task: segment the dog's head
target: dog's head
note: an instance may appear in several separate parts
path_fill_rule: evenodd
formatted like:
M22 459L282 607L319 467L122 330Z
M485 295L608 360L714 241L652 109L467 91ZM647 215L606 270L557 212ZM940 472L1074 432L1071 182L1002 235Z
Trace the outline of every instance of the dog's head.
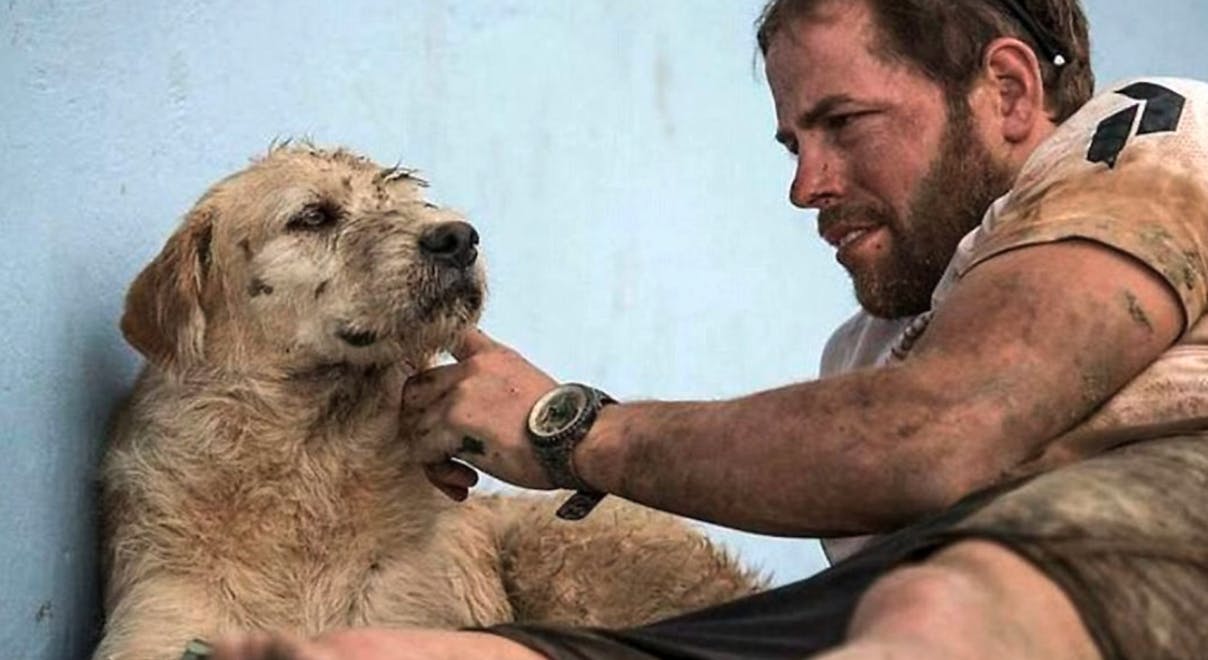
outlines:
M200 200L152 263L138 276L128 292L122 329L128 341L156 365L178 368L201 364L213 368L307 370L335 364L373 365L405 360L415 366L451 343L462 328L476 321L486 293L475 230L456 214L424 200L424 182L405 169L381 167L345 151L328 151L306 147L279 147L244 170L216 184Z

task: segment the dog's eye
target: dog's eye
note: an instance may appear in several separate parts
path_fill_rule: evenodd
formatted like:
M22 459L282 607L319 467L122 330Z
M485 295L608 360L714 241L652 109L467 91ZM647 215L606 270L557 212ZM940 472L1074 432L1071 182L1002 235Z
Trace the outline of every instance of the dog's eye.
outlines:
M305 207L288 221L285 229L289 230L312 231L322 229L334 225L339 218L339 210L327 204L312 204Z

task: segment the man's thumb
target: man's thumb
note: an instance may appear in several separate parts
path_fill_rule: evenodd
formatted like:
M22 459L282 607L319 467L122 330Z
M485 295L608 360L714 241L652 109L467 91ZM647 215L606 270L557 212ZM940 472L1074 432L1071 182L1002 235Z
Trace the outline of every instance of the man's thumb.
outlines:
M497 348L500 344L476 327L463 332L459 340L450 352L456 360L462 361L478 353Z

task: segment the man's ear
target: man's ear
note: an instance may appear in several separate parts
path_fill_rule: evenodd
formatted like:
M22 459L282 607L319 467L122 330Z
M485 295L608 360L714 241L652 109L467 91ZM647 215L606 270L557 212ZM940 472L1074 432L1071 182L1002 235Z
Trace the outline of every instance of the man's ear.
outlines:
M212 227L212 212L204 210L192 212L183 225L169 239L161 253L136 277L127 294L121 329L127 341L155 365L166 367L194 364L203 357L206 320L202 304L202 293L209 274Z
M1001 37L990 43L985 50L984 66L995 91L1003 139L1010 143L1026 143L1044 123L1051 123L1046 107L1046 98L1043 79L1038 58L1028 45L1014 37Z

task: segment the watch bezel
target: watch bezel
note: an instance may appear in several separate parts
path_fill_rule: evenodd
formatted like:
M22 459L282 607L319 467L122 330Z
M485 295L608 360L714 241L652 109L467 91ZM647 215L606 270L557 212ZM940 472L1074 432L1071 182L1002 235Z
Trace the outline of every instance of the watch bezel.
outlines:
M576 429L581 423L592 404L591 393L584 387L577 384L570 383L560 385L546 393L535 403L530 411L527 423L528 429L534 440L543 443L556 443L561 438ZM546 414L556 399L563 396L573 396L577 400L573 402L576 406L574 413L568 420L556 429L548 431L541 428L541 417Z

